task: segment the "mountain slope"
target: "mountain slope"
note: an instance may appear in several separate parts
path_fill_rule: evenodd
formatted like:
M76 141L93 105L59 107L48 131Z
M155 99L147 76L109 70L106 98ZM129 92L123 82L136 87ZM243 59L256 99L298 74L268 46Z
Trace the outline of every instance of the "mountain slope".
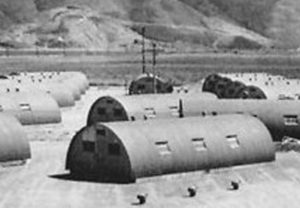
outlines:
M0 29L5 29L12 25L12 24L19 23L23 23L33 21L36 14L37 13L35 5L33 1L31 0L0 0Z
M32 47L37 44L44 47L60 47L64 46L71 47L96 48L106 50L131 49L135 47L134 40L141 39L141 33L142 27L146 27L146 39L157 41L165 47L177 48L222 48L255 49L269 47L273 45L284 47L295 47L295 43L299 45L297 36L300 32L293 32L294 27L300 25L299 13L297 0L174 0L0 0L0 42L21 43L27 47Z
M288 48L299 48L300 46L300 5L298 0L279 0L275 5L274 10L272 14L272 20L268 28L267 35L272 38L276 40L282 44L281 47Z

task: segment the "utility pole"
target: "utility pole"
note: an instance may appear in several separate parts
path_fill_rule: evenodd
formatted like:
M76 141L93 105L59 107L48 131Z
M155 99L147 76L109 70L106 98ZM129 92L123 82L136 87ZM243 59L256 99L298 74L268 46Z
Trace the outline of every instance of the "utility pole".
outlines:
M183 102L181 98L179 101L179 107L178 111L179 115L179 118L183 118L184 117L183 108Z
M153 82L154 94L158 93L157 92L157 88L156 87L157 85L156 80L157 82L156 77L156 43L152 43L153 51L152 49L153 55L152 64L153 78Z
M143 74L146 73L146 69L145 56L145 36L146 28L144 27L142 27L142 52L141 50L142 54L142 72Z

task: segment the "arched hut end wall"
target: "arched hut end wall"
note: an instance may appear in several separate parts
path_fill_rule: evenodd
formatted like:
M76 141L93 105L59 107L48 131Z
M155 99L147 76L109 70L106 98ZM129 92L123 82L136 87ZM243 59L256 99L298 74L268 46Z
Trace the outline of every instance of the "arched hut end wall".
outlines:
M129 120L126 109L118 100L110 96L104 96L95 101L89 111L87 121L87 125L89 126L99 121L103 122L124 121L125 121Z

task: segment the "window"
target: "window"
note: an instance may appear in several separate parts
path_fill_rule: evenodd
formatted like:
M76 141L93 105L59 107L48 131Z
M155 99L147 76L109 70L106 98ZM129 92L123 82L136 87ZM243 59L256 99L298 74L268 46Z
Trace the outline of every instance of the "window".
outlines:
M113 100L109 99L107 99L106 102L108 104L113 104Z
M219 85L216 87L220 90L224 88L224 86L223 85Z
M171 110L171 115L175 117L178 117L179 115L179 110L177 106L169 106L170 112Z
M284 121L285 125L290 126L297 126L299 124L298 117L297 115L285 115L284 117Z
M91 141L83 141L82 143L83 147L83 151L88 152L95 152L95 143Z
M160 156L161 154L162 156L171 154L171 150L169 146L167 141L160 141L155 143L156 147L159 152Z
M97 129L96 132L97 135L106 136L106 132L105 129Z
M106 109L101 107L100 107L96 110L98 111L98 115L105 115L106 113Z
M156 88L159 92L161 89L161 85L157 84Z
M109 144L108 145L108 151L109 155L115 156L119 156L121 153L120 145L117 143L111 143Z
M143 109L145 110L145 113L144 117L147 118L155 118L156 117L156 113L154 108L151 107Z
M22 103L19 105L21 110L24 111L31 111L31 108L29 104L22 104Z
M137 89L140 90L144 90L145 89L145 85L141 85L141 84L137 86Z
M122 109L116 108L114 108L113 111L114 116L117 117L121 117L122 115Z
M148 77L144 80L147 82L153 82L153 78L149 77Z
M195 149L195 150L200 152L201 151L206 151L207 149L207 148L204 138L194 138L191 140L193 145Z
M0 112L3 112L4 110L2 105L0 105Z
M214 116L218 115L217 114L217 112L213 111L212 114Z
M238 141L237 135L228 135L227 137L226 135L226 139L230 147L233 149L239 148L240 144L239 143L239 139Z
M231 96L234 92L234 89L229 89L229 91L228 91Z

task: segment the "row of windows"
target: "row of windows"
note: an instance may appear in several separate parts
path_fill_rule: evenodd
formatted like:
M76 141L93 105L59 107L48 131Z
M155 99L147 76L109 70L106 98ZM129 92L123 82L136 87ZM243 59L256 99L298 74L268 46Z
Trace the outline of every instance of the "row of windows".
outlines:
M117 117L121 117L123 114L123 110L119 108L114 108L113 111L113 116ZM100 107L97 109L97 112L99 116L103 116L106 115L107 111L106 113L106 108Z
M284 118L284 124L287 126L295 126L299 125L299 122L298 115L284 115L283 120ZM154 108L150 107L144 109L145 111L144 118L146 119L150 118L155 118L156 116L156 112ZM172 116L177 117L179 116L179 110L177 106L170 106L169 109L171 113ZM123 114L123 110L119 108L115 108L114 110L113 108L113 115L116 117L121 117ZM28 104L20 104L20 106L21 110L25 111L27 110L31 110L30 105ZM200 114L202 114L202 116L210 115L217 116L218 114L219 113L215 111L209 112L204 112L204 111ZM99 107L101 108L98 108L98 114L100 115L104 115L106 114L106 110L107 109ZM244 114L244 112L235 112L238 114ZM258 117L257 115L253 114L254 117ZM131 119L134 120L136 119Z
M121 149L119 144L117 143L109 143L107 148L108 150L108 154L114 156L119 156L121 153ZM83 150L83 151L93 153L95 152L95 142L93 141L84 141L82 142Z
M172 152L170 147L168 143L168 141L159 141L155 143L155 145L160 155L163 156L170 155ZM192 138L191 141L194 148L197 152L207 151L207 145L204 138ZM109 155L114 156L120 156L121 154L121 149L120 144L116 143L109 143L107 147L108 153ZM240 143L237 137L237 135L228 135L227 137L226 135L226 140L230 148L235 149L239 148L240 147ZM83 147L83 151L88 152L94 153L95 151L95 142L93 141L83 141L82 143Z
M172 151L168 143L168 141L160 141L155 143L156 147L158 151L161 156L170 155ZM195 150L196 151L198 152L207 151L208 148L204 138L194 138L192 139L191 140L192 144ZM226 140L230 148L235 149L239 148L240 147L240 143L238 139L237 135L228 135L227 137L226 135Z
M146 86L142 84L140 84L137 86L137 90L140 91L142 91L146 89ZM158 91L161 90L161 85L157 84L156 87L156 88Z

